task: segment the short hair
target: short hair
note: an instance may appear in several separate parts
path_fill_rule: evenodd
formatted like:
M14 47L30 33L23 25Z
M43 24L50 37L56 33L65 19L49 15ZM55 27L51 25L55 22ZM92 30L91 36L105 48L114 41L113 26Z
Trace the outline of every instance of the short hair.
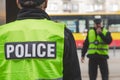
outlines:
M38 6L42 4L45 0L19 0L20 5L23 7L29 8L33 8Z

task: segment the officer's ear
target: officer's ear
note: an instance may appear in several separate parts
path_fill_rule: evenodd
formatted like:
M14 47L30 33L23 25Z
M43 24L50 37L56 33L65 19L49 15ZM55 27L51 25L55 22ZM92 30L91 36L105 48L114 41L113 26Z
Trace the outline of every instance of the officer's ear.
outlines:
M45 8L47 8L48 0L45 0Z
M16 3L19 9L22 9L22 6L20 5L19 0L16 0Z

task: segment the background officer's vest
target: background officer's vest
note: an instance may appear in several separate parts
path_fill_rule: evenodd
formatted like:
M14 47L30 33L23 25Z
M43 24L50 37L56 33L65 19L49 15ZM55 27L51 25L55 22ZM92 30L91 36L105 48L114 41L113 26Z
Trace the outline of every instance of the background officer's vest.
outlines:
M28 19L24 19L26 20L20 20L4 25L0 27L0 80L43 80L41 79L51 80L63 77L63 73L62 75L63 69L63 58L64 40L64 24L56 23L55 22L44 19L45 20Z
M88 49L88 54L93 54L97 53L101 55L108 55L108 47L109 49L108 45L109 44L107 44L102 40L100 36L95 34L95 30L94 29L90 29L88 33L89 46ZM103 28L102 32L106 37L107 30L104 28Z

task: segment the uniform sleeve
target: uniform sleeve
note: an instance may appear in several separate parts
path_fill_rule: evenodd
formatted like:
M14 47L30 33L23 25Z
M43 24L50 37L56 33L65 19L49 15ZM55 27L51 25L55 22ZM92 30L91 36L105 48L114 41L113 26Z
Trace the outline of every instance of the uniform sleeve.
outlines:
M64 47L65 47L64 51L63 66L64 67L63 74L63 80L81 80L81 76L80 65L78 59L76 46L75 41L73 37L71 32L67 29L65 27L65 38Z
M89 44L88 37L88 33L87 36L83 44L83 46L81 52L81 54L82 52L81 57L85 57L86 54L88 49Z
M105 43L110 44L112 41L111 33L109 32L108 31L105 37L102 33L99 34L101 38L102 38Z

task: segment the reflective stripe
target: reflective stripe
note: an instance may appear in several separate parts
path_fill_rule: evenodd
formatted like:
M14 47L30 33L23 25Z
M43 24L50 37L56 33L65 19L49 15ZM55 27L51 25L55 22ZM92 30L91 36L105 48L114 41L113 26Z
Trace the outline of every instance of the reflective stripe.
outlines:
M98 42L98 44L107 44L103 42L102 42ZM95 44L95 42L89 42L89 44Z
M102 50L107 50L109 49L101 48L89 48L89 50L95 50L93 49Z
M63 78L58 78L60 79L56 79L59 80L63 80Z
M38 80L63 80L63 78L59 78L57 79L35 79Z

